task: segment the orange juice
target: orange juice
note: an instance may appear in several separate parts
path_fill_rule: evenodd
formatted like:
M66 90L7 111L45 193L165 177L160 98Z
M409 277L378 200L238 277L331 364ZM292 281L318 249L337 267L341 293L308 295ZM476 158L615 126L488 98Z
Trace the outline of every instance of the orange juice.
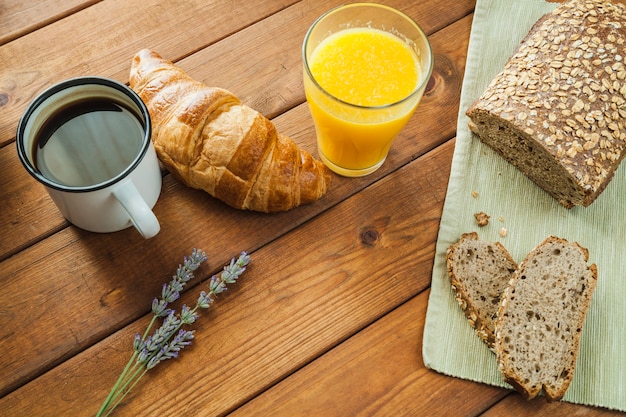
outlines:
M307 62L310 76L305 75L305 92L316 127L320 156L329 167L340 174L349 175L353 170L357 176L365 174L378 168L384 160L394 139L411 116L421 97L421 93L415 93L421 81L421 69L416 52L397 36L381 30L369 28L352 28L341 30L327 37L316 46Z

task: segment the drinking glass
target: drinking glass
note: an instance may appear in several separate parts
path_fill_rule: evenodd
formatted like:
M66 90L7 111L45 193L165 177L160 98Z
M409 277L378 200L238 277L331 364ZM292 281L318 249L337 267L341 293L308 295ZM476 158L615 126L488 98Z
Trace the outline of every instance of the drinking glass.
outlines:
M433 62L431 47L426 35L419 25L404 13L387 6L370 3L357 3L341 6L330 10L315 21L306 34L303 44L304 86L307 100L316 130L318 150L321 159L329 168L340 175L352 177L367 175L378 169L383 163L395 138L411 117L420 101L432 72ZM374 58L368 58L368 52L364 48L379 48L372 51Z

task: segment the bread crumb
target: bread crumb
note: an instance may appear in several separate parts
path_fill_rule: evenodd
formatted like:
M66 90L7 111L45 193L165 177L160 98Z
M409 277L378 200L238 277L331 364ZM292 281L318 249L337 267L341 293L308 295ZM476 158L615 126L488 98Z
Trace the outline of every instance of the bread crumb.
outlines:
M488 225L489 223L490 216L487 214L483 212L479 212L474 214L476 220L479 227L483 227Z
M501 237L505 237L507 235L508 231L506 228L503 227L501 228L499 233Z
M479 195L478 191L472 191L472 193L471 193L473 198L477 198Z

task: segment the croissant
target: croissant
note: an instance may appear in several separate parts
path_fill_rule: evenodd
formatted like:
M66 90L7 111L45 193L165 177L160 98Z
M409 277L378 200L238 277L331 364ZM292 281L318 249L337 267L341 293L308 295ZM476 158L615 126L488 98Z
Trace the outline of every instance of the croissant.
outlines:
M307 152L301 149L288 137L278 133L271 121L256 111L241 103L237 97L227 90L209 86L194 80L181 69L152 51L143 49L133 59L130 74L130 86L141 98L148 108L152 122L152 140L159 159L170 172L188 186L203 190L232 207L263 212L280 212L317 200L326 193L330 180L330 172L323 163L315 159Z

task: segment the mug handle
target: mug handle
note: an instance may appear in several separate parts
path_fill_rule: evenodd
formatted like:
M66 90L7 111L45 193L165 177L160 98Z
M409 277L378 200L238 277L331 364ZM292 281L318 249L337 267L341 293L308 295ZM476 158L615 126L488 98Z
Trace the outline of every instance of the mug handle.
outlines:
M153 237L160 231L160 225L152 210L148 206L131 180L127 180L120 183L111 193L119 202L127 212L133 225L142 236L146 239Z

